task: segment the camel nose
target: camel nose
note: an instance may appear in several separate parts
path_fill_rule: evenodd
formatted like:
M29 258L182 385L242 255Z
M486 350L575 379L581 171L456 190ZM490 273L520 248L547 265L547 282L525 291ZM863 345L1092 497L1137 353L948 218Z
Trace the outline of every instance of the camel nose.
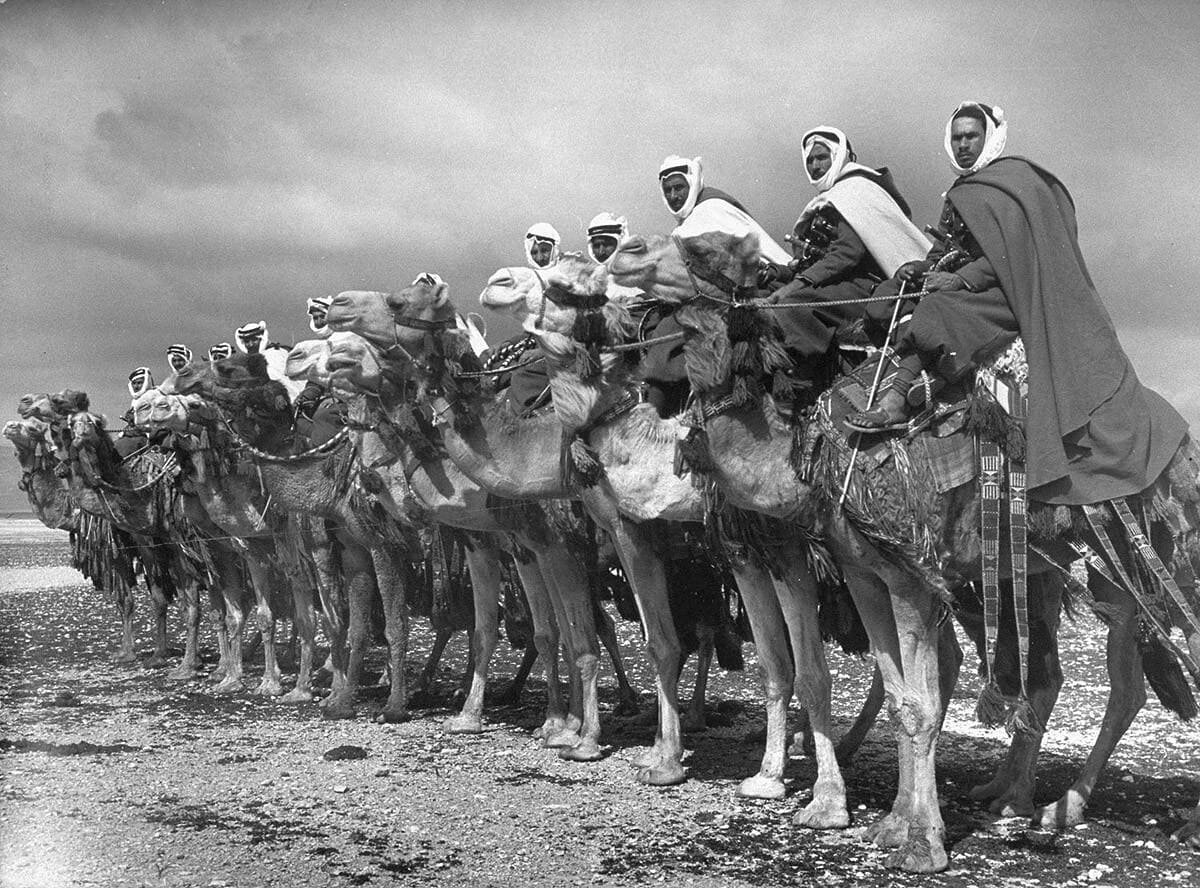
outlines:
M327 361L327 367L330 372L348 369L359 366L359 361L350 355L336 353L330 355Z

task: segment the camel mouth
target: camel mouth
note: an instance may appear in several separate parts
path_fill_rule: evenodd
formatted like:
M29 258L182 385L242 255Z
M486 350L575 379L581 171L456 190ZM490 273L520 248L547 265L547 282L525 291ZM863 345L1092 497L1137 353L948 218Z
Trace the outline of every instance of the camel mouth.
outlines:
M349 355L335 353L329 356L326 363L327 369L332 373L336 373L352 369L359 368L361 365L359 360Z

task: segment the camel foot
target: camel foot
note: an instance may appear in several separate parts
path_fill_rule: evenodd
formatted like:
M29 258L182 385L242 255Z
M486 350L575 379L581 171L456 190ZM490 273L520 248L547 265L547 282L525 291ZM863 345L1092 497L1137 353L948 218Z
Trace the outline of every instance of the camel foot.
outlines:
M843 798L814 798L810 803L795 814L792 821L795 826L811 829L842 829L848 827L850 823L850 817Z
M745 779L740 783L735 792L736 796L742 798L777 800L784 797L786 790L784 783L781 779L758 774Z
M171 681L192 681L199 677L201 671L194 665L187 665L181 664L166 675L166 678Z
M406 706L402 704L398 705L388 704L375 716L374 721L378 724L398 724L406 722L412 719L412 715L409 711Z
M696 713L688 711L681 715L680 722L681 730L686 733L696 733L704 731L708 728L705 713L702 711Z
M1030 797L1013 795L1014 796L1002 796L992 801L988 807L990 813L1002 818L1013 817L1031 818L1035 812L1035 807Z
M582 737L574 730L567 727L562 730L552 734L544 735L542 742L543 747L555 749L567 749L572 748L578 745L582 742Z
M614 715L620 717L634 717L638 715L640 711L639 702L636 697L631 698L625 697L620 700L613 710Z
M1041 828L1061 830L1079 825L1085 821L1086 802L1075 790L1069 790L1066 794L1056 802L1034 810L1032 817L1033 823Z
M446 720L444 728L448 734L483 734L483 726L481 717L473 714L461 713Z
M1200 809L1192 815L1190 820L1172 834L1172 839L1190 849L1200 851Z
M284 693L282 684L279 680L269 679L264 677L255 691L255 695L269 697L279 697Z
M321 714L324 719L334 720L352 719L355 715L354 707L352 698L334 693L327 697L320 705Z
M893 812L886 815L866 830L865 838L880 848L902 848L908 840L909 829L910 825L908 819Z
M635 757L631 762L631 766L636 769L642 770L652 768L658 765L663 759L663 755L657 746L652 746L644 752Z
M1000 797L1005 791L1007 781L1002 781L998 776L985 783L971 788L968 792L969 799L979 802L990 802Z
M647 785L661 787L679 785L686 781L686 771L678 760L665 760L656 766L640 770L636 778L638 782Z
M541 726L533 731L532 735L534 739L542 739L562 732L567 729L565 722L561 717L553 716L546 719Z
M227 677L211 688L210 693L220 696L226 696L240 693L244 690L243 681L239 678Z
M787 752L789 757L794 758L812 757L815 756L815 744L811 733L801 731L794 735Z
M914 873L927 874L941 872L948 868L948 857L941 839L934 831L930 830L926 835L911 838L895 851L888 855L886 862L889 867Z
M281 702L289 704L298 704L312 701L313 697L311 690L303 689L298 687L282 696Z
M604 756L597 741L593 738L583 740L575 746L568 748L561 749L558 754L559 758L567 761L584 762L598 761Z

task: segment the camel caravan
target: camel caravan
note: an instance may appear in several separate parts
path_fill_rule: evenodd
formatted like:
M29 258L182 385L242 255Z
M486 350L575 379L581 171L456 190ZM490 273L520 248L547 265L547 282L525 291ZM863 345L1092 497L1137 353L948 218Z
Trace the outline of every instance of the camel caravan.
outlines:
M332 691L319 702L327 718L353 717L367 651L382 632L390 692L377 720L401 722L429 683L447 637L461 629L471 633L462 707L446 731L481 733L490 660L503 634L526 652L511 694L538 660L547 676L546 718L535 734L562 759L584 763L603 757L598 682L603 644L616 672L622 715L636 709L605 600L639 623L655 684L656 740L636 758L635 780L661 788L685 782L683 731L703 729L709 664L740 668L743 641L753 643L762 676L767 724L760 768L736 786L740 797L782 799L791 699L798 698L817 778L794 824L820 830L851 824L843 767L885 703L899 750L894 804L865 834L899 870L936 873L949 865L935 773L937 738L962 659L954 623L976 644L984 681L976 712L982 724L1007 727L1012 741L993 778L970 793L991 812L1061 829L1079 824L1104 765L1146 699L1145 683L1182 720L1194 718L1200 675L1200 453L1177 414L1133 374L1076 248L1073 206L1061 182L1031 162L1001 155L1007 124L1000 108L964 102L947 123L946 146L958 175L937 228L916 230L888 172L858 165L845 134L826 126L805 135L805 167L818 192L781 248L732 197L705 185L699 159L668 157L658 175L664 202L679 224L669 236L630 234L623 218L604 212L589 225L587 253L561 252L558 232L543 222L528 230L525 265L496 270L479 295L482 308L521 323L520 335L490 344L478 316L457 311L444 280L427 272L397 292L351 291L307 300L312 339L285 350L256 322L198 359L183 345L168 349L169 375L157 384L147 366L132 372L125 429L108 429L80 391L27 395L3 433L15 444L29 501L46 525L71 531L76 566L115 596L123 620L122 657L132 658L132 588L143 578L156 616L156 659L166 658L166 607L178 598L186 611L187 648L172 678L196 678L202 600L214 615L220 656L211 692L243 690L244 624L253 613L265 667L257 694L312 701L318 624L328 643ZM1057 630L1070 609L1090 608L1105 628L1109 698L1092 752L1062 799L1034 805L1037 756L1063 680ZM875 658L875 682L852 729L835 737L826 643ZM417 688L406 685L405 662L411 616L430 618L438 640ZM290 619L300 652L287 693L276 652L276 624ZM699 659L690 708L680 711L680 669L692 651ZM1174 838L1200 851L1200 803Z

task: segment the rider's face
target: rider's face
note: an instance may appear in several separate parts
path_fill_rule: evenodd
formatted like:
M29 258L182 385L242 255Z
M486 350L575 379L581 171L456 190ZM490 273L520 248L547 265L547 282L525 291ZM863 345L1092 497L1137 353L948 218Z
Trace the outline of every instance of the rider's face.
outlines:
M820 179L827 173L831 166L832 160L830 152L827 146L821 143L815 143L810 149L806 158L806 166L810 179L815 181Z
M590 242L591 251L597 262L604 262L616 251L617 241L615 238L604 236L599 236L591 239Z
M538 267L548 267L553 251L553 245L550 241L535 240L530 249L530 254L533 261Z
M688 197L689 187L687 180L682 174L674 173L662 180L662 189L666 202L672 212L677 212L682 208Z
M976 161L982 152L986 138L986 130L984 126L979 120L969 117L959 117L952 122L951 129L951 147L957 164L963 168L970 168Z

